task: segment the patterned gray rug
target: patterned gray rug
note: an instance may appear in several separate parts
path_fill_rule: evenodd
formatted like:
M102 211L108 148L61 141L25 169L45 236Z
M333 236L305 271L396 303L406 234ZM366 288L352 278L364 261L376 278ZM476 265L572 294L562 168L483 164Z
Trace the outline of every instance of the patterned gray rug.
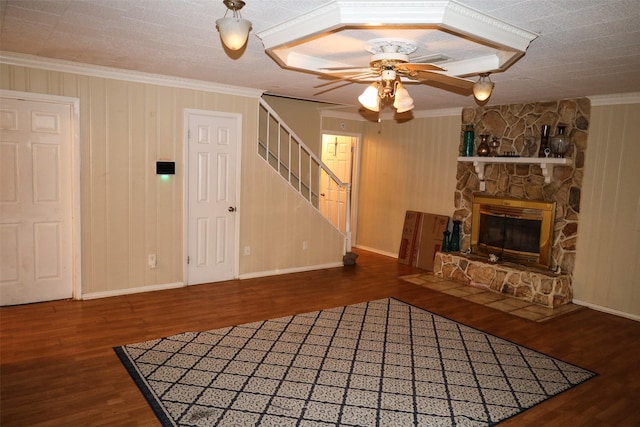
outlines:
M178 335L114 348L117 354L164 426L477 426L494 425L593 377L595 373L488 334L394 299L386 299L209 331Z

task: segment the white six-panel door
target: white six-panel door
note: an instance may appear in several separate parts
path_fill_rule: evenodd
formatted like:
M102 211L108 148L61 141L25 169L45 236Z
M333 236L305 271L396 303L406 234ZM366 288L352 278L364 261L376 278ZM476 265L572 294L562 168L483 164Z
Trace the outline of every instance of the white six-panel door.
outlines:
M323 135L322 148L322 162L326 164L329 168L342 182L349 183L351 179L352 151L352 137L346 136ZM321 200L320 207L321 213L335 225L339 223L341 231L345 231L346 217L346 204L347 194L345 188L337 188L332 182L327 174L323 172L320 179L320 186Z
M239 116L220 113L187 111L188 134L187 247L187 281L189 285L233 279L236 274L237 245L236 241L237 203L237 169L240 120Z
M2 98L0 110L0 304L10 305L71 298L73 293L72 184L72 166L71 105L7 98Z

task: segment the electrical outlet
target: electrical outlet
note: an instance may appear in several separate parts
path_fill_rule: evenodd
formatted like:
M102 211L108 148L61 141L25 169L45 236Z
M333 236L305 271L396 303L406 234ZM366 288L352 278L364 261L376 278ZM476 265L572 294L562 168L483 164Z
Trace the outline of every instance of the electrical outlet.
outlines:
M148 264L151 269L153 269L157 267L157 259L156 254L149 254L148 257Z
M309 245L308 240L307 242L306 240L302 242L302 248L303 250L307 250L309 249Z
M246 256L251 255L251 250L250 246L245 246L244 249L244 255Z

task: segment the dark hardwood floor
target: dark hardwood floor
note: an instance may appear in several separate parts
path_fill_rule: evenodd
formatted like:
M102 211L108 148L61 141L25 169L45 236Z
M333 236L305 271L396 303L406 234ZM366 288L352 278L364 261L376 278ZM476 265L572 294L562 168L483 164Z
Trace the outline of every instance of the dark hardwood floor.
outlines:
M4 427L15 426L158 426L158 421L141 394L117 358L112 347L189 331L199 331L381 298L393 297L588 369L598 372L598 376L503 423L508 426L640 426L640 323L589 309L579 310L542 323L536 323L399 280L399 276L421 271L397 263L394 259L355 249L360 255L355 266L239 281L234 281L88 301L61 301L0 308L1 352L0 424Z

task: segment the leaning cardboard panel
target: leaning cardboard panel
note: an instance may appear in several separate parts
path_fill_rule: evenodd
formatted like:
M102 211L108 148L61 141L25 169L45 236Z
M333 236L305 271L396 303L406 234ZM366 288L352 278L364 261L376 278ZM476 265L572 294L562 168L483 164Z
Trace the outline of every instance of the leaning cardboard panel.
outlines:
M414 265L417 259L418 243L422 213L415 211L406 211L401 240L398 258L398 262L402 264Z
M433 271L435 253L441 249L444 231L448 229L449 217L441 215L423 213L417 246L418 247L417 256L417 260L416 267L430 271Z

